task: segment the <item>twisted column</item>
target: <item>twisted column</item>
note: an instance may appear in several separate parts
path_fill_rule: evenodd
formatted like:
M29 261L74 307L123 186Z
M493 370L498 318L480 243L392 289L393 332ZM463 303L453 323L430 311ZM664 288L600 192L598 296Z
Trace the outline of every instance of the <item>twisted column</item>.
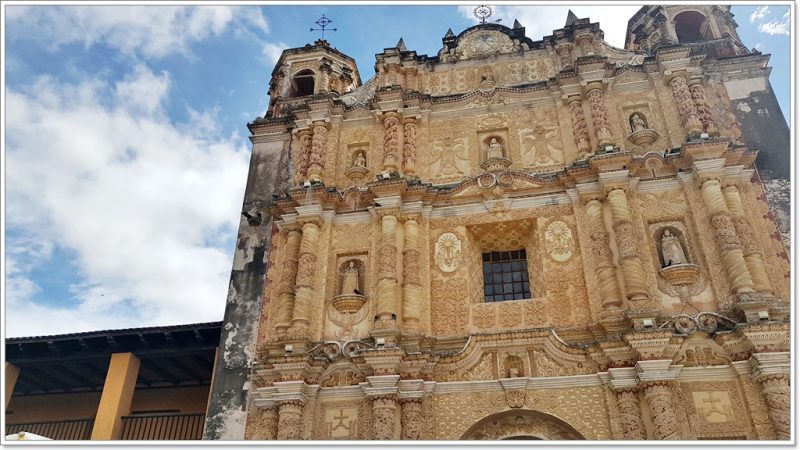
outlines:
M295 149L296 149L295 158L295 176L298 183L305 181L308 173L309 161L311 150L312 132L306 129L297 133L296 135L297 143Z
M312 181L319 181L324 170L325 158L327 147L327 143L328 131L327 127L321 124L318 124L313 127L313 133L311 141L311 150L309 156L308 175L308 179Z
M693 78L688 83L690 95L695 107L702 126L705 131L711 134L718 134L718 128L716 123L713 118L705 93L704 86L701 78Z
M403 324L407 331L418 331L420 322L420 295L421 289L420 274L419 227L417 220L409 218L404 221L403 270L402 297Z
M315 252L320 232L319 225L313 221L308 221L303 224L302 229L302 237L299 250L299 255L298 270L296 282L294 307L292 317L292 328L296 328L300 332L304 332L308 326L310 321L311 309L313 301L313 280L316 269L316 257Z
M672 91L673 97L677 106L682 126L686 129L687 134L697 133L703 131L703 126L696 107L688 87L686 77L682 72L672 77L669 83Z
M326 62L320 65L320 77L318 89L318 93L328 93L330 90L330 75L332 71L331 65Z
M602 86L601 82L593 82L588 84L586 94L591 106L591 116L599 146L610 144L614 144L611 137L611 132L607 115L607 110L603 99Z
M408 398L401 400L401 427L402 434L401 436L403 440L418 440L422 439L423 419L424 421L423 411L422 398Z
M665 381L656 381L644 384L645 397L649 405L654 427L653 433L656 440L674 440L679 439L678 421L672 403L671 387L669 382Z
M621 309L622 299L618 283L616 270L611 249L609 245L610 238L603 219L603 209L602 202L596 198L592 198L585 203L586 217L590 234L590 240L596 275L601 293L601 302L604 312Z
M762 387L762 392L767 405L770 418L776 432L777 439L782 440L786 440L790 439L790 385L789 374L781 373L783 374L777 374L761 375L758 379Z
M571 44L564 44L556 47L556 53L558 57L561 71L567 70L572 68L572 60L570 50Z
M647 436L641 414L641 410L639 400L636 391L628 389L615 391L618 408L620 421L625 440L645 440Z
M590 140L587 128L583 107L581 101L581 97L576 95L568 98L568 104L573 132L574 140L578 150L578 155L581 156L589 153L591 149Z
M406 176L412 176L416 175L416 128L417 130L416 119L413 117L408 117L404 119L403 139L403 171Z
M753 281L746 265L738 236L735 227L727 209L726 201L722 193L719 180L711 178L704 181L701 186L703 202L709 214L715 241L721 256L731 288L737 293L753 292Z
M386 320L391 319L391 315L396 314L397 301L396 297L397 287L397 254L396 239L397 217L388 214L383 216L381 226L382 226L381 245L378 256L378 277L376 314L380 320Z
M381 395L373 398L373 440L390 440L394 439L395 412L397 408L397 403L394 395Z
M400 126L400 121L396 113L387 113L383 121L384 127L384 142L383 165L383 171L397 172L400 164L401 133Z
M285 333L291 323L295 300L295 288L298 270L298 261L300 245L302 235L299 229L288 230L286 242L284 247L286 252L280 279L277 288L278 304L276 309L274 322L277 326L276 329L278 333Z
M738 187L735 185L730 185L724 188L724 196L737 236L740 238L744 260L753 282L754 288L757 292L773 293L774 292L765 269L761 250L756 240L751 226L745 214Z
M299 440L301 435L303 407L303 402L296 400L280 402L278 413L277 440Z
M615 187L607 195L612 217L612 224L615 234L619 258L626 291L626 297L629 301L636 302L648 300L650 296L647 286L644 269L636 247L636 238L633 225L631 221L629 208L625 191Z

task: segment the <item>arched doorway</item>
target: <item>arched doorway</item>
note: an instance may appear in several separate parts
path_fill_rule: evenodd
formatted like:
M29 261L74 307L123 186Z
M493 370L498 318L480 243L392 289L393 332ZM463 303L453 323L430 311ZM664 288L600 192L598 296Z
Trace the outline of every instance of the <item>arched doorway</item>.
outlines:
M461 440L585 440L583 436L568 423L552 415L537 411L521 409L515 409L490 415L477 422L462 435Z

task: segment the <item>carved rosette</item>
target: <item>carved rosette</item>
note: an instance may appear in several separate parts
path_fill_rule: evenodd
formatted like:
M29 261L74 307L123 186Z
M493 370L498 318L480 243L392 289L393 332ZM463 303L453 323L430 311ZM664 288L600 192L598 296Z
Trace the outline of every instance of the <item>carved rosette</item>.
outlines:
M603 98L602 87L601 83L590 83L586 95L590 103L592 120L599 145L612 144L611 131L609 127L609 123L606 106Z
M644 386L645 396L650 409L654 428L653 430L654 438L658 440L672 440L679 439L679 423L672 402L671 385L667 382L651 382Z
M416 119L412 117L404 119L403 142L403 171L406 176L412 176L416 175L416 163L417 159L416 154Z
M285 332L291 322L295 299L295 288L299 265L298 256L301 238L301 234L299 230L289 230L287 234L287 239L285 244L286 254L277 290L278 296L278 304L276 309L274 322L278 328L278 332Z
M422 434L424 417L423 412L422 398L410 398L401 401L402 440L419 440L423 438Z
M578 149L578 155L579 157L590 152L591 148L590 141L583 109L580 97L575 95L568 100L569 109L573 133L575 143Z
M316 250L320 231L318 226L314 221L310 221L303 224L297 275L294 308L292 316L292 327L303 329L309 324L313 299L313 280L316 269Z
M695 106L704 130L710 134L714 135L718 135L719 133L717 125L713 118L710 108L708 104L702 79L692 79L689 84L689 89L691 98Z
M324 170L325 159L328 137L328 131L327 127L321 124L313 126L313 133L311 141L311 149L309 157L308 179L314 181L319 181Z
M702 125L695 104L692 99L685 76L681 75L676 75L669 82L675 102L677 106L682 126L686 129L687 133L694 133L702 131Z
M620 422L625 439L630 440L646 440L646 432L641 415L641 410L638 397L636 391L626 390L621 390L616 392L617 406L619 413Z
M788 374L775 374L771 375L762 376L759 380L762 386L762 391L768 407L770 417L776 432L777 439L786 440L790 438L790 387Z
M399 153L400 149L400 122L396 114L390 112L384 119L384 142L383 165L383 171L398 171L400 163Z
M397 407L395 396L380 396L373 399L373 440L390 440L394 439L395 412Z
M299 401L287 401L280 404L278 413L279 419L278 418L277 440L299 440L301 435L302 425L303 404Z
M297 143L295 147L296 151L295 156L295 170L298 182L304 181L307 177L309 165L309 161L312 145L311 130L304 130L297 133L296 137Z

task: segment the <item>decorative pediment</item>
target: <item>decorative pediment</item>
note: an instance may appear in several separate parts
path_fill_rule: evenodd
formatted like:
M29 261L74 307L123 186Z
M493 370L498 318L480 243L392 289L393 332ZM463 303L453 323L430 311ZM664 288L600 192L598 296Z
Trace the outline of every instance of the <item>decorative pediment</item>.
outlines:
M455 62L464 60L484 58L497 55L510 53L521 50L526 50L530 47L525 41L530 41L524 35L518 36L520 29L513 30L502 25L492 24L473 27L462 32L456 39L445 39L445 46L439 52L439 59L444 62ZM521 29L523 34L525 29Z

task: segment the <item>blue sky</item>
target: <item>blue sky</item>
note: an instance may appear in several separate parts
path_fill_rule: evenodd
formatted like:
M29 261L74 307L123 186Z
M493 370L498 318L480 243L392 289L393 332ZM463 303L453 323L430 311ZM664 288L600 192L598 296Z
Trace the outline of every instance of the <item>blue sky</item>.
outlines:
M222 318L250 150L245 124L266 111L268 78L282 49L302 46L320 36L307 30L323 12L339 31L325 33L332 45L356 59L363 83L373 75L374 55L403 38L408 49L435 56L448 27L456 33L474 24L470 7L446 6L87 6L16 6L4 4L5 141L5 292L7 336L43 335L101 329L212 321ZM788 5L755 6L739 5L732 7L745 45L772 54L772 82L787 117L789 104L789 44ZM494 15L510 26L516 17L535 41L564 24L568 5L522 6L500 6ZM609 43L622 47L626 22L639 6L571 6L576 15L599 22Z

